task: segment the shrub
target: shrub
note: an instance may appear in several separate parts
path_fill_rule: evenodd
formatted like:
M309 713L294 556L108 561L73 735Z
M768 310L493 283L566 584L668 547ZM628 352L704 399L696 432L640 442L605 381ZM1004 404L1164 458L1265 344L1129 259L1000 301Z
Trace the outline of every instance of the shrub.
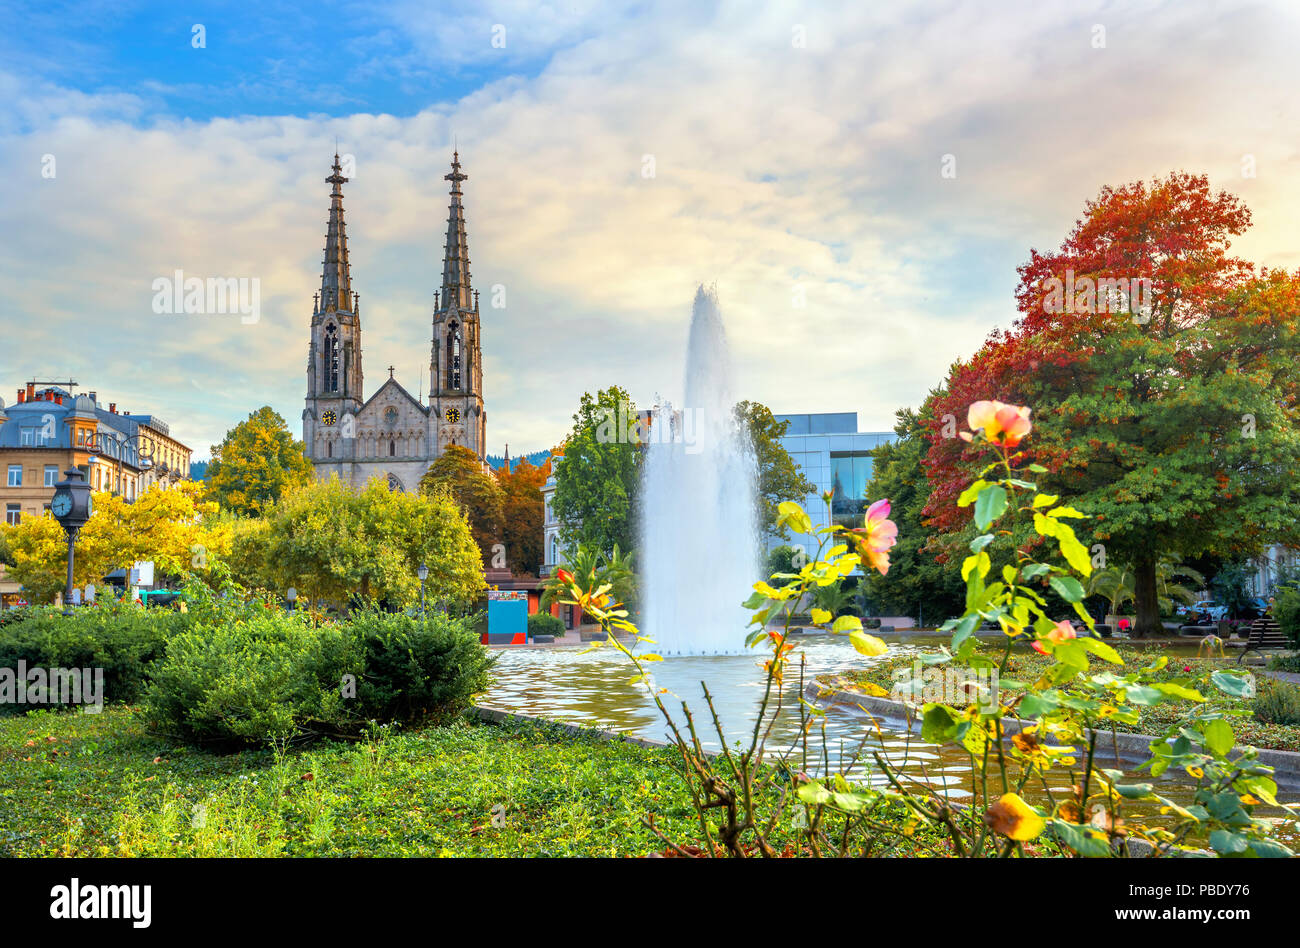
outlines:
M296 740L316 736L357 737L371 721L407 725L447 721L468 707L474 696L487 688L493 658L470 627L476 617L454 618L436 612L423 621L406 615L362 612L348 622L314 624L307 615L267 610L248 619L201 625L170 640L165 658L157 665L147 699L149 721L156 729L193 742L266 743Z
M1276 592L1272 609L1272 613L1280 628L1286 635L1293 646L1300 647L1300 591L1293 587L1281 587Z
M550 635L559 637L564 635L565 629L563 621L558 617L546 612L538 612L528 616L527 623L527 632L530 638L540 635Z
M356 615L345 627L359 647L365 669L357 687L358 713L362 721L391 722L406 725L448 721L469 707L475 695L485 691L490 683L489 670L496 660L482 644L473 629L474 617L452 617L435 611L422 620L407 615L367 612Z
M16 620L7 622L0 628L0 667L17 668L19 660L29 667L56 668L102 668L104 675L104 698L111 701L133 702L140 698L152 668L163 655L169 638L187 628L188 617L176 611L158 609L148 610L130 602L121 602L105 597L96 605L77 607L69 617L53 607L33 607L23 610Z
M1256 719L1267 724L1300 726L1300 688L1290 684L1269 679L1263 679L1260 684L1252 705Z
M1291 672L1300 672L1300 654L1290 654L1292 655L1279 656L1274 658L1269 661L1268 668L1271 670Z
M171 639L165 656L156 669L145 701L151 726L189 741L283 742L311 734L336 733L347 715L343 690L346 674L360 681L363 665L356 639L338 625L314 625L304 616L268 611L249 620L198 626Z

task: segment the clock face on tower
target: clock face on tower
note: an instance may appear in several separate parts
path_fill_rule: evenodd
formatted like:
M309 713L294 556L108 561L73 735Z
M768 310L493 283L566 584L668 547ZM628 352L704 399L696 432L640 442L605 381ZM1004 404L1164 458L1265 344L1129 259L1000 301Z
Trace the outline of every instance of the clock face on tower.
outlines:
M337 421L337 413L333 410L326 410L322 416L322 423L327 426L333 426Z
M56 518L66 516L71 509L72 505L72 498L70 494L65 492L59 492L54 495L51 504L51 511Z
M448 422L454 424L458 422L460 418L460 413L459 409L453 406L448 408L445 413L445 417Z

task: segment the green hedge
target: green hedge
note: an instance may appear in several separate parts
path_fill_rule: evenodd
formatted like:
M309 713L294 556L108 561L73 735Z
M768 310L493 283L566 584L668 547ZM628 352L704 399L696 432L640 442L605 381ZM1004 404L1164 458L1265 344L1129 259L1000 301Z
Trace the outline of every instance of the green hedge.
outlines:
M1281 587L1276 592L1272 609L1272 613L1280 628L1285 634L1293 647L1300 647L1300 591L1293 587Z
M246 621L199 627L175 637L155 671L145 702L150 726L176 737L196 742L213 741L273 742L290 740L309 733L327 733L344 716L344 675L360 676L362 664L355 640L335 625L315 626L306 618L276 612Z
M52 607L34 607L6 615L7 620L0 628L0 667L17 669L21 660L29 668L102 668L104 673L104 699L111 702L135 702L142 696L152 668L164 654L168 640L188 627L188 616L171 610L148 610L128 602L111 601L106 598L102 604L74 608L71 617ZM16 705L2 705L0 711L24 711L30 708Z
M540 635L551 635L557 637L563 636L565 632L564 622L559 618L547 612L539 612L527 616L527 633L530 638Z
M156 669L146 698L149 720L154 728L192 742L271 743L317 736L358 737L370 722L408 725L447 720L462 712L489 683L488 671L494 660L469 627L471 620L433 614L423 621L404 615L364 613L347 622L314 624L308 617L277 612L234 623L200 626L171 640L165 658Z
M480 643L479 635L474 631L472 618L454 618L435 611L422 620L401 614L363 614L355 617L347 627L360 646L365 668L357 689L357 711L362 719L410 725L431 721L445 722L470 706L474 696L486 690L490 683L489 670L496 660Z

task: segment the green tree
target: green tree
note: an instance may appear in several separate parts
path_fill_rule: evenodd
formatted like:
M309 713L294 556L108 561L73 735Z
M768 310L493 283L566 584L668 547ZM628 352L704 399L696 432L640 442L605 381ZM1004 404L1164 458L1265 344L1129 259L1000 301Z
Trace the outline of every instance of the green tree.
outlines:
M780 441L788 429L789 421L778 421L770 410L762 404L745 400L735 404L734 415L737 423L746 429L754 449L757 471L757 491L759 507L759 521L763 536L774 535L787 540L790 536L788 528L778 524L778 506L783 500L800 502L816 488L793 460Z
M886 576L871 570L864 578L862 592L876 614L913 616L932 624L965 611L965 586L957 572L944 564L948 559L947 550L932 543L934 531L927 526L923 513L930 495L923 464L931 445L924 436L937 392L931 392L919 412L910 408L898 409L894 429L897 439L874 450L873 475L865 490L867 500L889 499L892 518L898 527L898 541L890 551L890 570Z
M423 475L419 483L420 492L428 496L443 492L464 511L485 565L492 564L495 545L501 542L501 533L504 493L496 478L485 470L481 461L476 453L462 446L454 445L448 447Z
M641 443L635 408L626 390L612 385L595 396L584 392L565 446L564 456L555 471L556 489L552 499L552 508L561 525L561 541L567 549L575 549L581 545L607 554L616 547L630 551L635 546L635 514L641 466Z
M213 446L207 481L212 497L224 508L246 516L262 513L289 491L310 481L313 475L312 463L305 456L303 443L294 439L282 417L268 405L250 413L248 418L229 431L220 445Z
M431 496L394 491L375 477L358 493L335 477L327 481L315 481L285 497L269 514L265 546L266 568L281 591L292 586L308 599L345 608L355 599L385 601L394 607L408 607L418 602L419 584L416 571L421 562L428 567L427 598L463 607L470 605L486 588L479 551L461 507L443 492Z

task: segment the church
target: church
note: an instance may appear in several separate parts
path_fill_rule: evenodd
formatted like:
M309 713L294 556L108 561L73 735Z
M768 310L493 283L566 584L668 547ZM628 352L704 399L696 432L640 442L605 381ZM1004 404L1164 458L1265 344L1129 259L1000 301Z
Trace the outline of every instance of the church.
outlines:
M435 294L427 405L396 381L390 366L388 379L367 399L364 394L359 294L352 289L342 192L344 177L337 152L327 182L332 186L321 288L314 301L307 361L307 396L302 418L305 452L320 479L336 476L354 488L363 488L372 477L382 478L392 490L416 491L423 472L451 445L464 446L483 459L486 441L486 413L483 402L478 293L472 289L461 186L468 176L462 172L457 151L445 179L451 182L441 287Z

